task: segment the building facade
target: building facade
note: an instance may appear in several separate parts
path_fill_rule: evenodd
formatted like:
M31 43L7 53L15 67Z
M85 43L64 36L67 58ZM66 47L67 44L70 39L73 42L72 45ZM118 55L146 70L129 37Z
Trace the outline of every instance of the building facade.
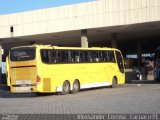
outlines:
M50 44L62 46L79 46L86 47L90 46L111 47L116 47L122 50L125 54L129 54L138 53L139 57L143 53L153 52L154 48L160 44L159 40L160 36L159 34L160 26L160 0L95 0L95 1L56 7L37 10L23 12L17 13L12 14L0 15L0 56L2 55L2 47L4 50L5 56L7 55L8 51L11 47L36 43L43 44ZM0 57L0 62L3 59Z

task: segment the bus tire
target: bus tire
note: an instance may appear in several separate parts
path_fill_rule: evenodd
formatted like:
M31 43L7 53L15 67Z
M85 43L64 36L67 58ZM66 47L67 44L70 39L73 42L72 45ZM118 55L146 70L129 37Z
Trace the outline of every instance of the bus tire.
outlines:
M111 88L115 88L117 85L117 79L114 77L113 76Z
M62 88L62 95L64 95L69 94L70 90L70 85L68 81L64 81Z
M73 88L71 92L74 94L75 93L79 92L80 88L80 84L78 80L75 80L73 83Z

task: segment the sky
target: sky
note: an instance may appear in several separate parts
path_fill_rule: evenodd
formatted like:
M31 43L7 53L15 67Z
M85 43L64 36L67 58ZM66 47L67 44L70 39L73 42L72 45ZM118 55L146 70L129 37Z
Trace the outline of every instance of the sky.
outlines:
M0 14L7 14L19 12L34 10L39 9L52 7L65 5L70 4L72 4L91 1L93 0L0 0Z

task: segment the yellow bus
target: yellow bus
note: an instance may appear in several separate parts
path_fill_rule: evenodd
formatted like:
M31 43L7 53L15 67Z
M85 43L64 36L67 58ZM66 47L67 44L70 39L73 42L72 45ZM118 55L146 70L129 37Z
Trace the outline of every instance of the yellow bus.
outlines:
M114 87L118 84L124 84L125 82L124 61L121 53L118 49L108 48L90 48L68 47L62 47L47 45L33 45L31 46L24 46L12 48L9 55L9 61L10 71L9 69L10 77L10 88L12 93L22 93L33 92L38 94L45 93L50 93L59 92L63 94L67 94L71 92L74 93L78 92L81 89L97 87L105 86L109 86Z

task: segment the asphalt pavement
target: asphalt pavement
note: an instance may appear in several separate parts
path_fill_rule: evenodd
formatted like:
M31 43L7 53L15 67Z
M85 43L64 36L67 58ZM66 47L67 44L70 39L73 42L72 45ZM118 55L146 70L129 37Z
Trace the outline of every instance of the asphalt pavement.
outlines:
M127 114L132 113L137 114L142 113L146 114L148 113L153 114L160 113L160 84L156 83L145 84L143 83L134 83L130 84L127 84L119 86L115 88L110 88L104 87L93 89L83 90L76 94L60 95L55 94L44 96L38 96L33 93L23 94L13 94L9 91L6 89L2 89L2 86L0 86L0 114L4 113L21 114L88 114L86 113L93 114L106 114L110 113L119 114Z

